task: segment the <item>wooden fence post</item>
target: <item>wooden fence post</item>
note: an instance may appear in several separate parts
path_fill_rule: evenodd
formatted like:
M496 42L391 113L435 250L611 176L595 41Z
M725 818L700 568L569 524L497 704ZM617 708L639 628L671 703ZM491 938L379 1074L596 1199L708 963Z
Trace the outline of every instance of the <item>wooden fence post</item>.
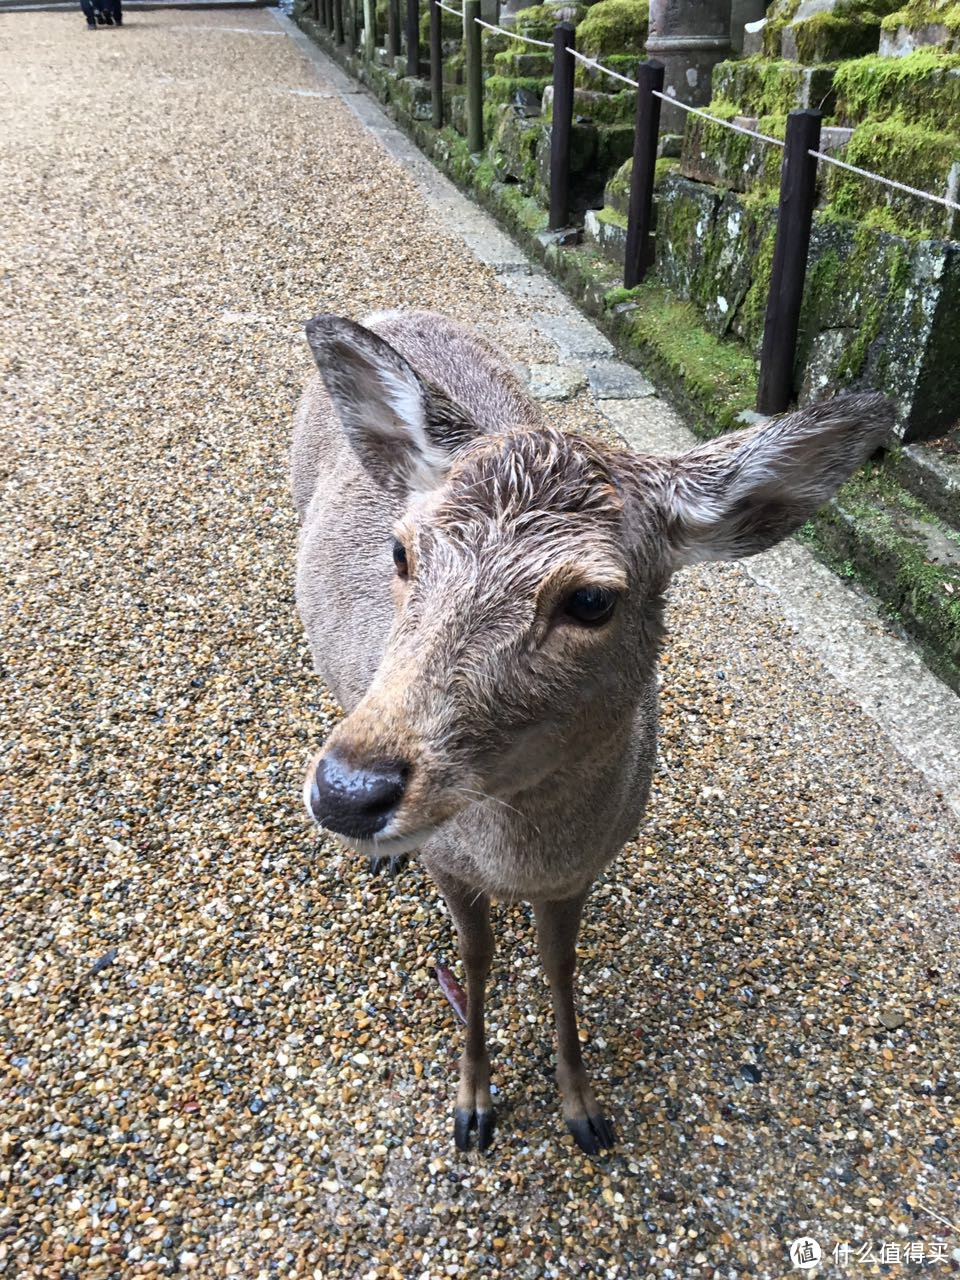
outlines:
M407 75L411 77L419 76L419 0L407 0L407 17L406 26L407 48Z
M375 0L363 0L364 36L364 54L368 61L373 61L376 45L376 29Z
M400 37L400 9L399 0L388 0L387 15L387 52L393 64L400 55L401 42Z
M816 189L817 159L807 153L820 148L821 112L812 110L795 110L788 114L781 174L780 197L770 288L765 319L757 402L758 412L773 414L786 409L792 397L794 364Z
M561 22L555 26L553 42L553 92L551 132L549 229L557 230L568 225L570 213L570 161L574 96L575 60L567 51L575 47L575 30L570 22Z
M430 10L430 64L432 119L433 128L440 129L443 123L442 61L442 12L436 0L429 0Z
M484 142L483 131L483 82L481 30L476 20L480 17L480 0L463 0L466 70L468 141L468 149L472 154L482 151Z
M661 100L655 94L663 91L665 65L652 59L639 65L638 72L638 91L625 258L624 285L628 289L636 286L643 278L649 265L649 239L652 220L653 196L657 155Z

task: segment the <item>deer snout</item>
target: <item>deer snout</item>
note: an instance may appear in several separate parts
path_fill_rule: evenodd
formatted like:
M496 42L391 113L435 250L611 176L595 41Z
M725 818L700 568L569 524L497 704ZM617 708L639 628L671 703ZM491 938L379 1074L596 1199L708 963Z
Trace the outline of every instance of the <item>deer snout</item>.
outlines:
M385 828L396 811L405 793L410 769L403 761L366 762L359 766L351 765L334 747L324 753L317 764L309 792L309 807L314 818L321 826L338 834L357 839L370 839Z

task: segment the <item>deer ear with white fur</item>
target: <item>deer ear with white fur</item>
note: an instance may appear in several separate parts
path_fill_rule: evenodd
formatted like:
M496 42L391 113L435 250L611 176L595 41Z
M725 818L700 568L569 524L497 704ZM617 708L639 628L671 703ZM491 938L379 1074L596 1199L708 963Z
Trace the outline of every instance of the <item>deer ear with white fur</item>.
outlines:
M479 432L469 414L438 388L428 384L392 346L372 331L348 319L331 315L320 315L307 322L306 335L321 376L351 444L364 467L383 488L393 491L429 490L441 484L449 469L450 455Z
M707 443L669 460L663 475L668 537L673 547L675 567L700 561L742 558L769 548L793 532L836 492L839 487L889 436L895 420L891 403L879 394L852 394L837 397Z

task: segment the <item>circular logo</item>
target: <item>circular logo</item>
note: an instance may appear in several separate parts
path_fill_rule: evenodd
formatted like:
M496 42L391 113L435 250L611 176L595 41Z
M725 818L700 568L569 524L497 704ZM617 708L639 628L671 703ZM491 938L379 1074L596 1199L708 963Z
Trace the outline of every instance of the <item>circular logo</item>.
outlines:
M811 1269L818 1265L822 1256L822 1251L817 1241L810 1237L802 1237L793 1241L789 1247L789 1256L795 1268L802 1269Z

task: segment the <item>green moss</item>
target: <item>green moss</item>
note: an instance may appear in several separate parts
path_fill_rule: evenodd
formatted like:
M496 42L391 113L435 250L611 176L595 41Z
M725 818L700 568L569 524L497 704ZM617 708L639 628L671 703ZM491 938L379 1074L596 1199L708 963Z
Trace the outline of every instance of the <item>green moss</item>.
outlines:
M605 86L594 85L591 89L575 87L574 100L574 117L583 117L597 124L633 124L636 114L636 93L628 89L621 92L605 92ZM545 113L545 119L552 119L552 102ZM614 88L616 83L608 80L609 87Z
M762 338L772 275L773 258L776 235L775 213L771 209L766 220L769 225L760 242L759 249L754 259L754 270L750 286L744 298L741 313L741 324L746 341L755 348L759 348Z
M709 435L733 427L740 412L754 404L756 393L756 365L752 357L739 341L716 338L703 327L699 313L693 304L680 301L657 284L646 281L635 290L612 289L606 293L605 302L608 312L627 303L636 303L635 308L623 313L619 325L622 335L638 347L645 358L696 410L703 430Z
M960 133L960 55L925 47L905 56L893 58L876 55L850 61L839 67L835 79L837 119L843 123L857 124L868 117L879 117L886 120L894 116L906 123L921 124L931 129Z
M792 110L810 105L817 106L828 114L832 109L832 87L834 72L833 66L803 67L793 62L774 60L757 55L749 58L719 63L712 71L713 110L719 102L735 109L735 114L784 116Z
M943 524L928 508L899 487L886 468L873 466L864 470L841 490L834 505L821 512L813 523L813 539L833 563L851 562L859 574L933 656L932 664L957 687L960 670L960 568L932 559L924 528L960 546L956 531Z
M452 43L462 39L463 31L463 19L441 8L441 38L443 42ZM420 17L419 30L420 45L424 50L429 49L430 33L430 16L429 7L425 7ZM386 3L381 0L385 12L381 23L378 15L378 30L387 31ZM400 20L405 23L405 16Z
M627 227L627 217L609 205L594 211L596 217L600 222L619 227L625 230Z
M671 175L680 171L680 160L673 157L661 156L656 160L654 182L655 188L661 186ZM629 175L632 169L632 161L629 161L630 169L628 169L628 185L629 183Z
M960 155L960 137L893 119L882 123L866 122L855 129L844 156L849 162L882 175L892 176L930 194L944 195L952 168ZM864 222L873 211L886 211L885 226L907 236L942 236L950 233L955 221L940 206L835 168L831 172L827 189L831 208L837 216Z
M553 56L548 52L532 52L529 47L519 42L514 42L506 50L495 55L493 62L495 74L512 77L539 77L552 78Z
M950 31L960 30L960 5L953 0L924 0L915 1L884 17L882 21L882 30L887 31L895 31L901 27L914 29L929 24L943 25Z
M781 155L778 149L698 116L690 116L687 121L682 150L683 171L700 180L722 188L746 191L755 189L772 190L779 188ZM761 133L781 139L785 134L786 116L760 116L757 127ZM710 113L720 119L730 120L742 113L733 103L716 101L709 106Z
M649 0L601 0L591 8L577 26L577 48L590 57L603 57L606 62L609 55L642 54L647 36L649 20Z
M538 95L542 94L544 88L549 80L543 77L510 77L494 75L487 78L484 87L484 93L487 100L494 103L500 103L509 102L516 90L525 90Z
M880 18L871 15L845 16L830 12L822 12L792 26L791 31L796 44L797 56L801 63L810 64L836 61L860 56L877 50L880 36Z

